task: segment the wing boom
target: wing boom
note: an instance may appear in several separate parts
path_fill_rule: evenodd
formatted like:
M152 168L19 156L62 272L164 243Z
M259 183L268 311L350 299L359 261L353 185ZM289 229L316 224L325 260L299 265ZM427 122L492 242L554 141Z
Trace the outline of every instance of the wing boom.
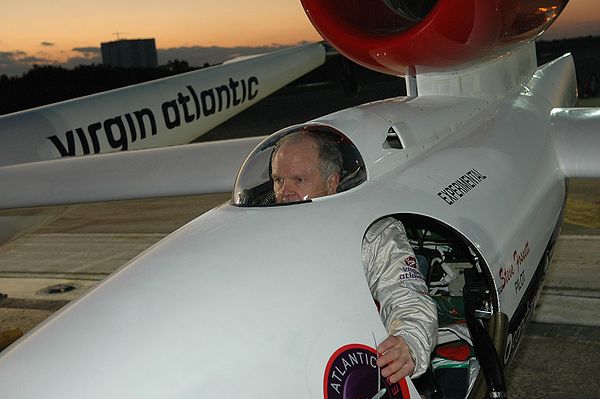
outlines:
M551 129L557 155L562 170L566 177L589 178L600 178L600 158L598 154L600 150L600 108L556 108L551 111Z
M239 139L185 145L162 148L105 154L83 157L75 157L0 167L0 184L3 193L0 197L0 209L46 206L92 202L225 192L232 190L236 173L246 156L264 137Z

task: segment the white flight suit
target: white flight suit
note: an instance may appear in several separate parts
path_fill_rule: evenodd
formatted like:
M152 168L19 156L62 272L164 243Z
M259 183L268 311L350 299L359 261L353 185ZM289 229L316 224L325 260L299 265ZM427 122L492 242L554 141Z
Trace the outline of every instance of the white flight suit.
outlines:
M373 297L380 305L380 314L389 335L401 336L408 345L415 363L415 370L411 377L416 377L424 373L429 365L430 355L436 343L438 326L436 305L429 295L426 284L419 270L415 256L402 223L391 217L387 217L376 222L366 232L362 245L362 259L368 284Z

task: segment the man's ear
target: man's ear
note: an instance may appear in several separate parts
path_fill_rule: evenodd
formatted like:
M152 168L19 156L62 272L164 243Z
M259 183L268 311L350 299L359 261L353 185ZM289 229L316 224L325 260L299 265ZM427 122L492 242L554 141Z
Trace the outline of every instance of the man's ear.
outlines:
M339 184L340 178L340 174L336 172L334 172L328 177L327 182L328 195L334 194L337 192L337 188Z

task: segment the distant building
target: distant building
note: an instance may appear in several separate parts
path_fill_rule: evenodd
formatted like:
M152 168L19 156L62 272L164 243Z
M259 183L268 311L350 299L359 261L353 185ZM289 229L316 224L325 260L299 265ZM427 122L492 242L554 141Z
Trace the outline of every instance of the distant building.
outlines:
M101 47L103 64L118 67L143 67L154 68L158 66L158 62L155 41L155 39L133 39L131 40L119 40L105 43L101 43Z

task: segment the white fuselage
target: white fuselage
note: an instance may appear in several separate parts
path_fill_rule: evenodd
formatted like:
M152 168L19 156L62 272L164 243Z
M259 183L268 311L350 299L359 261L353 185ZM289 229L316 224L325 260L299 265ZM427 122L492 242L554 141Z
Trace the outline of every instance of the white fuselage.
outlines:
M108 397L149 398L218 398L236 396L259 398L323 398L323 373L330 355L345 344L359 343L371 346L386 335L367 286L360 255L363 234L372 222L384 216L398 214L423 215L442 222L464 236L482 256L498 293L496 308L511 318L536 268L561 213L565 197L565 185L548 132L551 108L572 105L572 64L564 58L504 96L487 98L426 95L410 99L394 99L346 110L314 121L342 131L358 148L367 166L368 181L349 191L300 204L259 208L242 208L226 204L199 217L143 253L83 297L34 330L0 357L0 397L37 398L54 391L63 398L104 398ZM403 149L383 148L389 127L394 125L409 145ZM514 273L509 279L499 272L512 266Z

